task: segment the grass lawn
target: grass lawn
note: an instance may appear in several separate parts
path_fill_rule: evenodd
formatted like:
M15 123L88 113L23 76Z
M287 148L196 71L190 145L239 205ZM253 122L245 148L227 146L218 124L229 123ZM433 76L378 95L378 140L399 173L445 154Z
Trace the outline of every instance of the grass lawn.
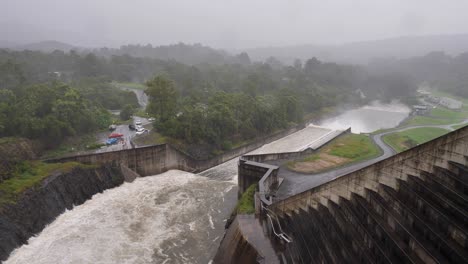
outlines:
M153 129L154 130L151 130L149 134L145 135L137 136L132 141L138 145L151 145L168 143L172 142L171 138L166 137L158 133Z
M461 111L456 111L441 107L437 107L439 108L432 109L431 113L429 114L433 117L446 119L450 120L468 119L468 111L459 110Z
M25 161L17 165L12 177L0 183L0 205L7 203L14 203L20 194L26 190L33 187L54 172L68 172L77 167L90 168L95 168L95 165L84 165L76 162L58 163L46 163L38 161Z
M146 88L146 86L145 85L140 83L126 82L113 82L114 85L120 88L129 88L134 89L145 90Z
M238 214L254 214L255 212L255 207L254 196L257 186L257 184L252 184L242 195L237 205L236 210Z
M405 131L389 134L384 136L383 139L384 142L389 145L398 152L406 150L417 145L421 144L450 132L450 131L445 129L439 128L416 128Z
M45 151L41 158L46 159L64 156L65 155L82 151L86 151L93 148L103 142L98 142L96 137L97 133L103 132L109 130L103 130L101 131L95 132L87 134L79 135L73 137L69 137L64 140L60 145L52 149Z
M452 124L459 123L468 118L468 111L462 110L456 111L441 107L437 107L439 108L432 109L429 116L416 116L409 120L405 125L447 125Z
M308 156L301 160L297 161L291 161L287 163L288 168L294 171L305 173L316 173L352 163L370 159L378 156L382 153L379 148L372 140L369 136L362 134L347 134L335 140L329 145L319 150L318 152Z

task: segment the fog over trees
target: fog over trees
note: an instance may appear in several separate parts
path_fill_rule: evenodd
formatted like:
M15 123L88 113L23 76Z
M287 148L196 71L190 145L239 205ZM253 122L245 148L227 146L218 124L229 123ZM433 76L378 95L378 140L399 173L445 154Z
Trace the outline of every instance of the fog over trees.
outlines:
M121 116L127 118L139 107L136 97L132 92L116 89L116 82L145 84L150 101L145 111L157 118L155 129L164 136L190 144L207 145L220 149L228 149L241 142L288 127L328 108L364 104L372 100L389 101L393 99L408 100L422 83L462 96L467 96L468 36L465 31L467 2L453 0L450 5L435 1L378 1L362 0L350 2L340 1L195 1L58 1L33 1L20 0L8 2L0 11L0 92L4 95L0 104L0 136L22 136L43 141L48 145L58 144L63 138L105 128L113 121L107 110L124 109ZM54 141L47 141L47 130L53 126Z

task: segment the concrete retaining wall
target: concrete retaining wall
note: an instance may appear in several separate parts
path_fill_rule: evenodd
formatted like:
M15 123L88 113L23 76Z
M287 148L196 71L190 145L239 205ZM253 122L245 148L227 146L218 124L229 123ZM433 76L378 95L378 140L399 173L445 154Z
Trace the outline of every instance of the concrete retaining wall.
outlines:
M304 128L307 124L302 124L289 129L275 133L267 137L257 140L252 143L226 152L213 158L204 160L198 160L183 152L167 144L163 144L144 147L110 152L80 155L48 160L46 162L60 162L75 161L87 164L112 164L117 165L121 164L136 172L142 176L146 176L158 174L173 169L177 169L197 173L205 170L235 158L260 147L263 145L279 139Z
M381 182L382 183L392 187L397 188L397 179L406 179L408 174L416 176L420 176L421 171L432 173L435 167L449 168L451 165L448 161L453 161L464 165L468 165L468 126L396 155L354 172L346 175L304 192L272 204L269 208L273 210L279 215L301 208L314 207L316 209L319 203L325 203L329 199L337 202L339 196L347 198L354 192L360 194L364 194L364 188L375 190Z
M249 186L258 182L259 195L260 199L263 204L268 205L272 204L272 200L270 196L272 190L276 190L278 186L278 173L279 167L267 164L250 161L240 158L238 166L238 183L239 189L238 194L239 198L242 194Z

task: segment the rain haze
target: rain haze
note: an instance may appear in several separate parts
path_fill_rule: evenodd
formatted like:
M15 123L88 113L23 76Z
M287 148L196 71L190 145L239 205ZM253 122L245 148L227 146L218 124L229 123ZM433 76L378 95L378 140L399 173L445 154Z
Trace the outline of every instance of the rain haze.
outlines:
M4 0L0 12L0 25L1 41L21 44L49 40L56 40L84 47L117 47L121 45L133 43L163 45L180 42L189 43L200 43L217 48L234 49L305 44L335 44L358 41L381 39L409 35L455 34L466 33L468 2L461 0L445 1L401 0L383 1L365 0L347 1L343 0L321 1L296 0L292 1L261 0L257 1L225 1L205 0L195 1L103 0L59 1L49 0L37 1L17 0L13 1Z
M468 0L72 0L0 0L0 264L85 263L167 264L350 263L468 263L468 176Z

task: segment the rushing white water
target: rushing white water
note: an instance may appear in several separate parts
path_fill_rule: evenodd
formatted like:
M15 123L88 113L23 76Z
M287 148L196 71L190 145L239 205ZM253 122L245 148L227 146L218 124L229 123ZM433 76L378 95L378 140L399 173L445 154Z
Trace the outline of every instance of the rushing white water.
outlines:
M406 106L397 102L393 102L389 104L382 104L378 102L374 102L371 104L360 108L347 111L336 117L324 120L318 123L319 125L325 127L336 130L346 129L350 126L353 133L367 133L382 129L395 127L409 115L410 109Z
M39 236L30 239L28 244L14 251L6 263L208 263L216 250L224 229L224 218L231 212L236 200L236 191L232 182L213 180L186 172L173 170L156 176L139 178L132 183L126 183L121 186L96 195L84 204L59 216L54 222L45 228Z

